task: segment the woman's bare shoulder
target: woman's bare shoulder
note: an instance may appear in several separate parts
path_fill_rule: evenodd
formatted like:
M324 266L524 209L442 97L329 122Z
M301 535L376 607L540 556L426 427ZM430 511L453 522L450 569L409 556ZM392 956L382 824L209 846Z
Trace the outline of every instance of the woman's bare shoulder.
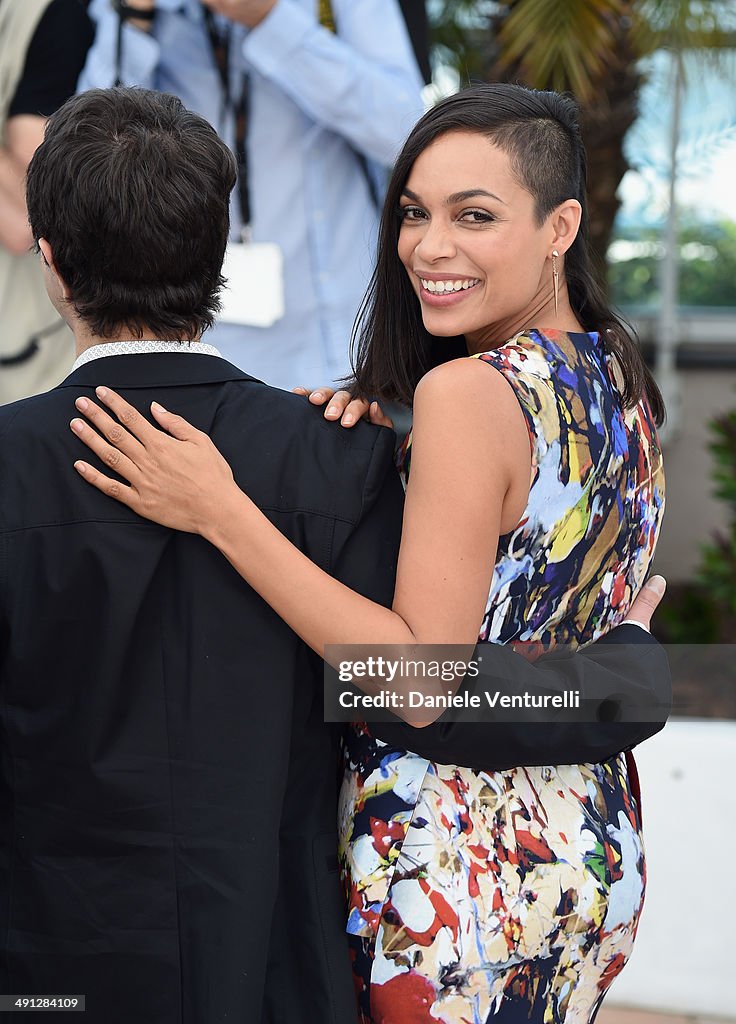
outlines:
M443 363L429 371L422 378L416 388L414 399L414 412L415 430L417 419L433 418L438 415L447 418L450 413L478 419L492 430L497 424L508 428L509 420L523 422L523 417L513 388L505 376L490 363L473 357L464 357Z

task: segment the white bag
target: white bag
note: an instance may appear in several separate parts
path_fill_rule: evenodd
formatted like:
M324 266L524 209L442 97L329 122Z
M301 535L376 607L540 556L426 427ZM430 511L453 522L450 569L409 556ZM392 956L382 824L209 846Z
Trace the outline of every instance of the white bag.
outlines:
M284 289L283 256L280 248L276 243L230 242L227 248L222 272L227 282L221 293L222 310L219 318L224 322L260 327L269 327L284 316Z

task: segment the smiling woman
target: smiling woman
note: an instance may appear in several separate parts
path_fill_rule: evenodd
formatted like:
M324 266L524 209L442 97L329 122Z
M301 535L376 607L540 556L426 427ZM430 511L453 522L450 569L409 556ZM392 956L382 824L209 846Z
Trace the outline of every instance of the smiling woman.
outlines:
M586 190L587 158L582 144L574 102L560 95L496 84L492 99L484 86L465 90L438 104L415 126L399 156L389 183L379 236L377 265L354 332L355 392L411 404L417 382L437 363L468 350L468 326L447 315L425 322L430 289L425 289L423 307L411 302L412 291L422 297L412 262L412 249L419 239L434 247L438 239L448 249L422 262L423 249L416 253L416 267L426 269L425 280L479 279L485 293L476 307L484 310L469 330L478 329L476 352L501 344L533 322L600 333L621 374L622 401L632 407L645 392L657 424L665 418L662 398L628 326L612 311L591 264ZM557 220L560 244L549 244L551 220ZM485 273L473 263L474 252L489 263ZM425 172L429 150L435 155L429 177ZM543 95L547 113L532 110ZM456 230L448 236L442 233L452 220ZM558 283L558 301L555 309L554 280ZM474 243L468 238L477 231L481 237Z
M559 315L559 295L554 295L554 267L577 236L582 210L579 200L569 199L557 205L554 215L537 224L534 197L515 175L509 154L478 133L456 132L445 133L429 145L415 161L401 198L398 255L421 302L424 326L433 336L464 335L469 352L482 352L511 337L531 323L556 324L568 330L583 330L571 308ZM436 169L451 166L454 181L493 182L494 192L480 186L446 194L447 178Z
M393 608L382 608L322 572L281 535L234 483L228 465L209 440L180 418L154 406L155 420L174 437L156 431L115 394L97 394L133 433L124 430L93 403L77 404L115 447L79 419L72 426L131 486L111 480L88 463L76 463L86 480L158 522L202 534L222 551L243 577L320 654L328 644L498 643L589 644L625 620L651 563L663 512L663 469L656 429L662 400L630 335L608 307L589 267L584 156L573 101L553 94L497 85L471 88L429 111L412 132L394 167L383 214L377 266L358 329L355 394L413 401L414 427L400 458L407 491ZM381 740L363 723L348 731L340 817L342 868L350 902L347 928L364 1024L550 1024L591 1024L611 982L630 956L642 905L645 873L638 798L630 776L632 761L620 751L590 764L567 743L546 766L535 757L495 769L442 764Z

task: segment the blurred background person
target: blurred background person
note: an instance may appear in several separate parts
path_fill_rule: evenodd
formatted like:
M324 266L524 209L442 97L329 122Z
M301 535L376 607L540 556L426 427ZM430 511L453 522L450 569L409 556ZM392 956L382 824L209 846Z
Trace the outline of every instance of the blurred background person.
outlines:
M73 336L47 299L37 256L30 251L32 243L25 202L24 181L27 165L43 137L45 119L74 94L76 83L94 34L83 0L2 0L0 7L0 404L53 388L68 373L74 358Z
M208 0L207 7L194 0L134 0L113 6L106 0L93 0L90 10L98 31L78 86L79 90L116 84L140 85L173 93L214 125L239 158L239 185L233 198L231 242L225 268L237 309L227 306L212 338L224 356L270 384L285 388L334 380L349 371L348 349L352 324L370 273L383 178L404 138L422 112L422 78L399 0ZM420 27L423 2L412 5Z

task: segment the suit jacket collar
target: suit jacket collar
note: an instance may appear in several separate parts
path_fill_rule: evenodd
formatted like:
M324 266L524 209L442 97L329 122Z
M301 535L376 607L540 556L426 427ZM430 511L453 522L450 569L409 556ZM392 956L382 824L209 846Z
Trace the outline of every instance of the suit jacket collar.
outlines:
M189 353L147 353L112 356L92 360L72 372L58 387L63 388L108 386L114 388L162 388L193 384L208 384L239 380L262 383L222 358L209 355Z

